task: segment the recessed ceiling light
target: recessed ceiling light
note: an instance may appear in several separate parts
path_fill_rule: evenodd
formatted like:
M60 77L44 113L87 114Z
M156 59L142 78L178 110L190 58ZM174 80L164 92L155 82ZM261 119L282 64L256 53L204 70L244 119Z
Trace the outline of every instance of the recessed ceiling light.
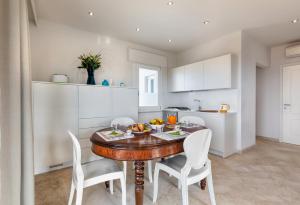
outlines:
M299 19L295 19L290 22L293 24L294 24L298 23Z
M170 43L173 41L170 39L167 41Z
M202 22L204 23L203 24L207 25L208 23L209 25L210 21L206 20Z
M168 4L170 6L174 4L174 2L173 1L169 1Z
M93 16L93 12L91 11L90 11L87 13L91 16Z
M140 32L140 28L136 28L136 31L139 32Z

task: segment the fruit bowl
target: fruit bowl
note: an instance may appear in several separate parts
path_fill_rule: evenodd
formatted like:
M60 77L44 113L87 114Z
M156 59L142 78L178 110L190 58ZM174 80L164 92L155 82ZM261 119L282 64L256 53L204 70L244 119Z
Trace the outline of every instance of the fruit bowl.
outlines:
M158 125L156 125L150 124L152 129L155 130L159 130L163 129L165 125L164 124Z

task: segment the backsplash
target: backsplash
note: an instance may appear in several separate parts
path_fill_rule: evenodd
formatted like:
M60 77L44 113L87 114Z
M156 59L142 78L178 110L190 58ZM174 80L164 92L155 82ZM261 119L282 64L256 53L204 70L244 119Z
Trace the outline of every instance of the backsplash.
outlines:
M237 111L237 104L239 95L239 91L236 89L230 89L226 90L220 90L202 91L188 92L187 95L188 101L187 99L188 104L187 106L194 110L198 110L199 105L204 109L220 110L220 105L224 103L230 105L230 111ZM200 102L197 101L200 100Z

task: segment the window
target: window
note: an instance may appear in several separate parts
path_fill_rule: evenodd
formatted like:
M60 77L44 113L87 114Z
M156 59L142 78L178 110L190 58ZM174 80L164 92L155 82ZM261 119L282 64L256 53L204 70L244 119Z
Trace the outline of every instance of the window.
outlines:
M144 66L139 66L139 70L138 68L139 74L139 106L142 107L155 107L159 106L159 68L151 68Z

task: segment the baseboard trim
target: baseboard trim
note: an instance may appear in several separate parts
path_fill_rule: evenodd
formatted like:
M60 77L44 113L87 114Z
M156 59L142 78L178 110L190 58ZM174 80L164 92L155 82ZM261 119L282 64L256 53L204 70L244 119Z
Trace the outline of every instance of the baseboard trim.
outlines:
M251 145L242 149L238 151L239 154L243 154L242 153L251 149L257 145L255 144L253 145Z
M279 142L281 141L277 138L274 138L262 136L256 136L258 140L259 139L269 141L275 142Z

